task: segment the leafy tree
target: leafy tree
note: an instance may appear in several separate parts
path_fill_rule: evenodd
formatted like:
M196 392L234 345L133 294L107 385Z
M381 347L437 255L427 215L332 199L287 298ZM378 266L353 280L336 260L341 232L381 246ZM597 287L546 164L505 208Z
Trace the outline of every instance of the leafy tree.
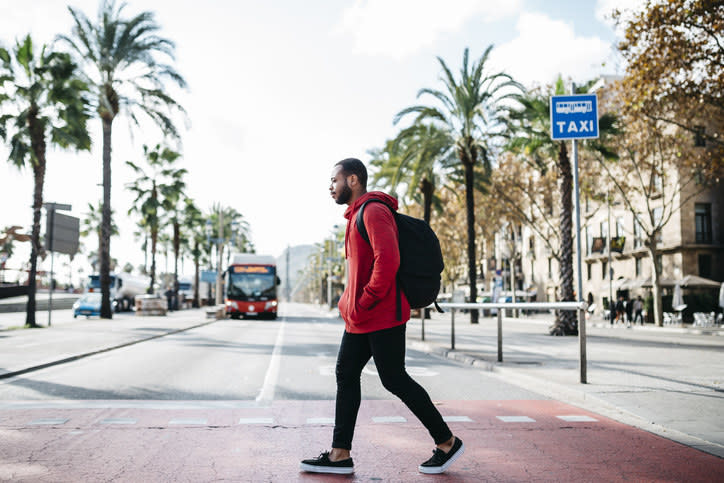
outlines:
M143 148L146 164L145 168L130 161L125 162L134 172L137 176L136 180L126 184L126 188L135 195L133 206L128 210L129 214L136 213L140 215L144 225L148 227L151 239L151 261L149 293L153 293L154 286L156 281L156 253L163 213L172 210L175 206L175 201L185 187L183 178L187 172L185 169L177 169L174 164L180 156L179 153L168 148L157 145L150 150L145 144Z
M625 37L618 47L626 62L626 73L623 82L623 107L647 117L680 127L700 137L715 148L707 154L714 160L724 157L724 99L722 95L724 89L724 2L708 0L648 0L643 9L628 18L619 11L614 12L614 18L625 31Z
M724 160L711 158L711 147L697 147L689 133L685 129L672 128L671 123L653 118L635 110L624 110L619 124L626 127L613 140L611 146L616 150L617 156L613 157L596 156L597 166L607 177L607 185L614 197L620 200L633 217L636 230L632 233L634 241L647 249L652 267L653 308L654 320L657 325L663 326L663 314L661 292L661 267L657 260L665 247L662 232L675 214L690 206L694 199L704 191L718 185L721 171L724 166ZM609 102L601 106L605 109L615 109L627 94L620 91L625 88L625 82L610 94Z
M139 116L142 112L167 135L178 138L178 133L170 114L175 111L183 112L182 107L167 93L164 81L170 81L183 88L186 82L171 65L158 60L159 57L173 60L175 47L171 41L158 35L160 28L151 12L144 12L129 18L122 17L125 4L117 6L115 0L101 0L97 19L94 23L80 10L68 7L74 23L70 36L62 35L58 38L71 47L83 64L86 82L93 88L96 111L102 122L103 140L103 188L102 237L100 273L102 295L101 318L111 318L110 289L111 184L111 142L113 122L123 110L137 126L139 122Z
M431 122L446 133L464 171L466 203L468 272L470 288L470 301L477 300L477 280L476 260L474 189L475 179L475 167L481 162L486 176L490 173L492 140L499 134L500 121L503 111L503 100L511 97L512 93L523 89L510 76L501 72L489 74L487 64L492 48L491 44L479 59L470 66L468 58L469 50L465 49L459 78L456 79L442 58L437 57L443 71L442 79L443 90L425 88L418 91L418 97L430 97L437 102L433 105L415 105L402 110L395 116L395 123L409 114L416 114L415 123ZM471 310L471 323L478 323L478 310Z
M30 327L37 327L35 318L37 257L43 250L40 244L40 224L46 166L46 152L48 143L64 148L73 148L77 150L89 150L91 141L85 125L88 117L84 95L87 86L76 76L76 67L68 54L43 46L38 53L33 44L32 38L28 35L21 41L17 41L13 51L0 47L0 136L10 144L9 162L18 167L30 166L34 174L33 216L26 325Z

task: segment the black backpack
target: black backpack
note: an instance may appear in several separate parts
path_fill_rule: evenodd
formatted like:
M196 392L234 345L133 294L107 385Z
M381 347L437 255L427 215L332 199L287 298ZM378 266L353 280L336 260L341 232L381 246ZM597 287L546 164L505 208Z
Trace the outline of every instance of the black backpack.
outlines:
M411 308L424 308L434 303L437 310L442 313L442 309L437 305L436 298L439 292L441 283L441 274L444 264L439 241L434 232L425 221L395 212L390 206L378 199L371 199L364 202L357 213L356 222L357 230L366 242L370 244L363 218L364 207L371 202L379 202L388 207L393 214L398 228L399 240L400 264L397 275L396 299L397 303L397 320L401 320L401 306L400 289L404 292Z

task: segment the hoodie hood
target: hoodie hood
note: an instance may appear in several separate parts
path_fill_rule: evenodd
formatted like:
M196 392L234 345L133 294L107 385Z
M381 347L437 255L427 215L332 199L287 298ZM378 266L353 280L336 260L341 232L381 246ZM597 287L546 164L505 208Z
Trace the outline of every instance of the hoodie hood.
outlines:
M364 202L371 199L376 199L383 202L396 212L398 208L398 203L397 199L390 195L380 191L370 191L359 198L345 210L344 217L348 220L350 220Z

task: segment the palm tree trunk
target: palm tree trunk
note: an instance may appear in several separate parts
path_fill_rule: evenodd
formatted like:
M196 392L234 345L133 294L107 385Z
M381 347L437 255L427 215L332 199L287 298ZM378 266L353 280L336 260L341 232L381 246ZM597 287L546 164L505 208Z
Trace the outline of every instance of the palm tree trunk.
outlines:
M148 293L152 295L155 285L156 263L157 239L158 237L158 228L152 224L151 229L151 259L150 280L150 284L148 289Z
M37 122L37 108L31 108L28 120L29 129L31 136L31 145L37 161L33 164L34 180L33 213L33 223L31 237L30 269L28 275L28 297L26 313L26 327L38 327L35 316L37 307L36 300L36 291L37 257L41 250L40 241L40 227L41 211L43 204L43 190L46 165L46 148L44 127Z
M421 189L423 196L423 209L424 211L423 218L426 223L430 224L431 216L431 209L433 197L434 185L426 178L421 181Z
M36 312L37 308L36 297L36 292L37 284L36 280L37 270L37 259L41 249L40 242L40 229L41 211L43 204L43 190L45 171L44 147L42 155L36 151L39 160L38 164L33 167L34 175L33 219L31 238L30 270L28 276L28 297L26 313L26 321L25 325L28 327L38 327L36 320Z
M468 268L470 295L469 301L474 304L477 300L477 292L476 281L477 277L476 264L475 241L475 226L474 203L474 166L472 160L462 159L465 170L466 212L467 218L467 238ZM470 310L470 320L471 324L478 324L479 316L478 310Z
M173 287L174 297L174 310L178 310L178 289L179 285L178 280L178 262L180 247L180 236L179 229L180 229L178 221L173 221L173 239L174 261L174 283Z
M574 301L573 275L572 207L572 169L565 143L560 142L558 165L560 173L560 187L561 207L560 218L561 240L560 275L561 282L560 291L560 301ZM550 331L551 335L570 335L577 334L576 315L574 311L559 311L554 324Z
M101 246L99 247L100 269L100 282L102 295L100 317L107 319L112 319L112 312L110 296L110 248L111 226L111 148L112 118L106 118L102 118L103 130L103 198L101 232Z
M199 257L195 255L193 259L194 261L194 292L192 306L197 309L200 305L199 296ZM199 248L197 240L195 243L194 253L198 253Z

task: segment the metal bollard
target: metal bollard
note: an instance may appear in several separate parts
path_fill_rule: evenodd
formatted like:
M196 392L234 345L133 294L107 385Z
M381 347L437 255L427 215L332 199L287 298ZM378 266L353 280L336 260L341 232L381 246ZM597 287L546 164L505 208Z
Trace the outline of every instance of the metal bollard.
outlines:
M498 344L498 362L503 362L502 334L502 314L503 310L498 308L497 315L497 322Z
M451 349L454 350L455 348L455 309L451 309Z

